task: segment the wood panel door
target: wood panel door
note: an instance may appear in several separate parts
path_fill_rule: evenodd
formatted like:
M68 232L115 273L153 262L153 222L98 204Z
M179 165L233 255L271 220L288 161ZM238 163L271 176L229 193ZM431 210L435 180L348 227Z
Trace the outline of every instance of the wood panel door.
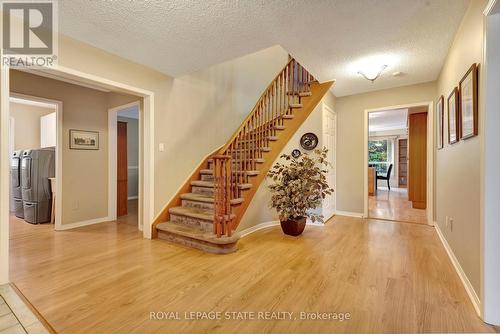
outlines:
M426 209L427 173L427 113L417 113L409 115L409 129L408 152L409 159L408 162L408 196L413 208Z
M127 145L127 122L117 122L117 217L127 215L128 211L128 168Z

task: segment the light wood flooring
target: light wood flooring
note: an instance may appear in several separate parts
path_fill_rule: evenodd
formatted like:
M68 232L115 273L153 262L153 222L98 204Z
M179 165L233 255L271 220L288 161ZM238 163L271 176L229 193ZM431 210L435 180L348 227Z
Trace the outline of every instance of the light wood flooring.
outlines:
M412 203L408 201L407 188L393 188L389 191L387 187L379 187L375 196L369 196L369 217L372 218L423 224L427 224L426 210L412 208Z
M20 227L21 221L11 220L11 279L58 333L356 333L491 332L495 330L479 319L433 228L429 226L352 218L336 216L324 227L307 226L303 236L296 238L283 235L279 226L255 232L239 241L239 252L226 255L213 255L158 240L143 240L135 225L122 221L98 224L69 231L55 232L48 225ZM294 312L293 316L299 318L301 312L349 312L352 319L343 321L327 320L217 320L150 320L150 312L178 312L181 319L187 311L254 312L277 311Z

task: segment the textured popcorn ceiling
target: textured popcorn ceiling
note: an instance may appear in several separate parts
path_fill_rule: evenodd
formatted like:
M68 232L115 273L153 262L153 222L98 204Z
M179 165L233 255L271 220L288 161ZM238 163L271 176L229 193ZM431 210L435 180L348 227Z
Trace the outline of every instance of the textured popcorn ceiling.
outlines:
M133 61L146 65L173 76L185 74L275 45L280 45L307 67L321 81L337 79L333 92L339 96L435 80L438 75L469 0L220 0L63 0L59 2L60 18L60 30L64 34ZM360 67L383 62L389 66L378 80L373 84L359 76L357 72ZM396 71L403 72L398 77L391 76Z

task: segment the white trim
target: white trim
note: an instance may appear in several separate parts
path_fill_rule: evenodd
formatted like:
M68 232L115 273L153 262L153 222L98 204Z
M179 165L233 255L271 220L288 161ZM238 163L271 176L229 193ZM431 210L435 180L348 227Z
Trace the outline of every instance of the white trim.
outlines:
M499 0L490 0L485 9L483 13L486 16L494 15L500 11L500 2L497 1Z
M427 115L427 194L426 209L428 225L433 226L434 209L433 205L434 201L434 157L436 149L434 143L434 101L427 101L423 102L407 104L371 109L365 109L364 116L364 148L363 152L364 158L364 192L363 196L364 204L364 217L369 217L368 202L368 146L369 130L368 121L369 113L373 112L397 109L409 108L421 106L428 106Z
M279 226L281 222L277 221L269 221L271 222L267 222L261 223L245 229L239 232L241 238L245 237L251 234L260 230L265 229L272 227ZM325 225L326 224L320 223L315 223L307 222L306 224L307 226L324 227Z
M441 231L438 224L434 223L435 228L438 236L448 255L470 299L478 316L480 316L481 304L480 300L468 278L461 266L453 251Z
M9 106L9 69L4 67L0 67L0 154L0 161L2 162L0 166L0 284L5 284L9 282L9 213L10 209L9 188L10 177L9 172L9 163L6 162L10 159L9 152L9 119L10 115Z
M352 217L361 218L365 218L365 215L362 213L353 212L345 211L338 211L337 209L336 214L336 215L343 216Z
M140 111L140 101L136 101L116 107L108 109L108 217L112 218L112 220L116 220L117 216L116 208L117 210L117 129L118 113L122 110L136 106ZM142 230L144 219L139 213L138 215L138 226L139 230ZM143 146L139 145L139 160L142 155ZM139 117L141 117L142 112L139 112ZM128 166L129 170L133 166ZM144 173L140 169L139 173ZM139 198L140 196L135 196L135 198ZM140 168L137 165L136 169Z
M11 93L10 99L9 99L11 103L33 106L43 108L54 110L54 106L53 103L48 103L40 101L28 100L20 98L13 97Z
M240 234L240 238L242 238L251 234L259 230L265 229L271 227L277 226L281 224L280 223L279 221L269 221L271 222L266 222L258 224L243 230L239 232Z
M97 224L100 223L114 221L109 217L100 217L102 218L97 218L84 221L76 222L67 224L63 224L57 228L56 229L57 231L61 231L68 230L80 227Z
M140 197L136 195L134 196L130 196L126 199L131 200L137 199Z
M10 92L10 97L15 99L18 101L22 100L42 104L53 107L50 109L55 109L56 115L56 156L55 160L56 166L55 170L56 188L55 218L54 229L57 230L62 226L62 201L63 193L62 188L63 172L62 167L63 169L63 102L61 101L55 100L29 95L14 92Z
M484 99L483 100L484 117L479 117L479 132L482 128L483 136L479 136L481 145L480 200L481 213L480 218L480 250L481 286L480 297L482 309L482 316L484 321L491 324L500 325L500 264L497 257L500 252L500 228L498 221L500 210L498 203L498 187L500 183L500 177L498 173L498 167L500 163L500 156L497 145L500 134L498 130L498 122L500 118L498 111L498 106L500 99L498 95L498 88L500 84L500 45L499 41L500 31L500 13L494 14L492 0L492 5L484 21L483 58L483 66L480 77L481 81L479 84L482 89ZM500 0L495 4L500 8Z

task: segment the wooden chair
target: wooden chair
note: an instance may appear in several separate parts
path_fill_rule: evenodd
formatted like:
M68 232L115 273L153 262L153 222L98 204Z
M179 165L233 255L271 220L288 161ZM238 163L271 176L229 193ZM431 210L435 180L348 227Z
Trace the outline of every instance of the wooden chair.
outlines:
M376 185L378 182L378 180L387 180L388 189L390 190L390 179L393 166L393 164L390 164L386 175L379 175L378 172L376 178L377 180Z

